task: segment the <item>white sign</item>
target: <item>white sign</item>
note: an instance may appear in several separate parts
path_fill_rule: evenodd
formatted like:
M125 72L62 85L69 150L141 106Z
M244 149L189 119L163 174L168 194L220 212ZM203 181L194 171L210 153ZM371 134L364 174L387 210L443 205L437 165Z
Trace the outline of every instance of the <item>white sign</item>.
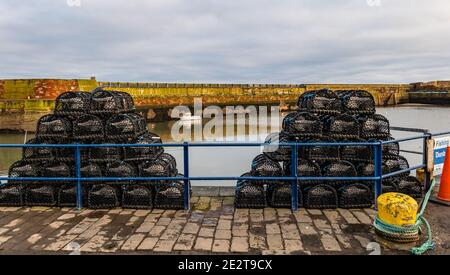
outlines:
M441 175L443 170L444 160L445 160L446 150L450 145L450 135L449 137L437 138L433 140L435 140L434 153L434 175Z

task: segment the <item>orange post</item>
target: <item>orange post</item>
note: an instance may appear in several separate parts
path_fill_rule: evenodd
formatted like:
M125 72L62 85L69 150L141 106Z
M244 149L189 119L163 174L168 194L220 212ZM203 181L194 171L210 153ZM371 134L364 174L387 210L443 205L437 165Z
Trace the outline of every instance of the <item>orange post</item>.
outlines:
M446 202L450 202L450 147L447 147L442 176L441 177L439 193L438 192L437 199Z

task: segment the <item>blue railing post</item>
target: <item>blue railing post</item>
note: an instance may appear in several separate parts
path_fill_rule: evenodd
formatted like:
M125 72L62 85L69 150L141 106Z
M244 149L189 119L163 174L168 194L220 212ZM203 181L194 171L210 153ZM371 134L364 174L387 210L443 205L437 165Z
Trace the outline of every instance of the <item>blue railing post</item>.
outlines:
M190 185L189 174L190 176L189 169L189 145L186 141L183 144L183 148L184 168L184 178L185 176L184 185L184 190L183 188L184 194L184 209L189 211L190 207Z
M81 170L80 151L80 147L77 143L77 145L75 148L75 159L77 184L76 188L77 202L77 209L80 210L81 210L82 206L82 195L81 176Z
M377 199L382 193L382 177L383 173L382 168L382 142L380 142L380 143L374 146L374 166L375 164L374 171L374 176L376 177L375 184L375 198L374 196L375 202L375 210L377 210Z
M297 211L298 209L298 180L297 181L298 175L298 156L297 152L298 146L297 144L291 146L291 176L296 178L291 182L291 205L292 211Z

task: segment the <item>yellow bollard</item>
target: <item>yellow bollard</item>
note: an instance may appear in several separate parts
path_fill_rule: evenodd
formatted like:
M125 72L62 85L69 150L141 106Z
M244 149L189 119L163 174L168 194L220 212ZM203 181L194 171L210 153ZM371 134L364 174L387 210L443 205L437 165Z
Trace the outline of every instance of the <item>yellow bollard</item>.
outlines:
M379 196L377 201L378 205L378 218L384 223L401 227L406 227L415 225L419 206L417 202L411 197L404 194L396 193L386 193L380 196Z

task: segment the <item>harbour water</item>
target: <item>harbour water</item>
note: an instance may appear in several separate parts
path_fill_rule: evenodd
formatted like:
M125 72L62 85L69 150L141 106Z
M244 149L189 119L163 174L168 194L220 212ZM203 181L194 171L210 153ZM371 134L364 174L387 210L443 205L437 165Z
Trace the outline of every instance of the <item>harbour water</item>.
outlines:
M257 147L210 147L206 148L190 148L190 176L239 176L244 173L249 171L252 159L257 155L261 153L261 148ZM391 126L395 126L427 129L433 132L450 130L450 106L423 105L407 104L393 107L381 107L377 108L377 113L384 115L390 120ZM0 173L3 175L7 174L8 169L11 164L21 158L21 149L8 149L2 148L0 151ZM169 122L149 123L148 127L150 131L160 135L165 143L173 143L175 141L171 134L171 129L175 122L170 120ZM0 144L20 144L33 137L33 134L28 134L25 138L25 134L0 134ZM252 124L247 120L245 124L245 133L236 130L231 133L232 139L241 141L249 140L249 136L254 137L251 128ZM170 153L176 157L180 172L183 172L183 163L182 148L165 148L166 152ZM413 141L401 143L401 148L407 150L422 151L422 141ZM212 181L204 182L193 182L193 185L208 186L225 186L234 185L236 182ZM418 155L402 153L409 161L412 166L420 163L422 157ZM419 135L416 133L412 133L392 131L393 137L398 138ZM230 132L223 131L224 139L230 138ZM260 141L262 142L266 133L260 133ZM204 125L209 121L203 120L200 124ZM269 129L268 133L275 129ZM203 137L203 141L209 137Z

